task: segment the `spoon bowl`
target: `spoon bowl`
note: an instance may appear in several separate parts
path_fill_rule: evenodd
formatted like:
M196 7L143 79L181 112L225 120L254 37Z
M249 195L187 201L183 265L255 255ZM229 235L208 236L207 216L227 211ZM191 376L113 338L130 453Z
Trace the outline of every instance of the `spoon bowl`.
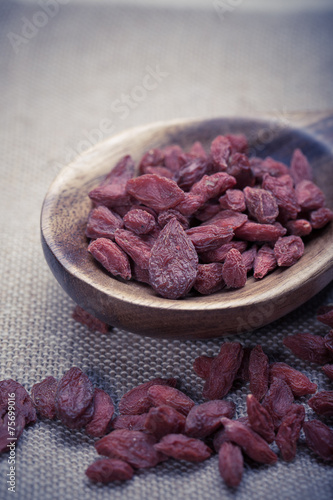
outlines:
M293 150L298 146L308 158L314 169L315 181L325 193L327 206L333 207L333 154L330 145L333 141L333 120L329 117L313 125L301 128L277 123L273 120L256 120L245 118L223 118L204 120L179 120L134 128L101 142L80 156L60 172L46 194L41 213L41 236L44 255L56 279L73 300L87 311L109 324L141 335L178 339L192 339L218 337L239 333L261 327L281 317L307 301L328 284L333 279L333 223L315 232L305 240L305 252L301 259L291 268L278 268L260 281L249 277L244 288L233 290L223 290L208 296L190 295L184 299L171 300L160 297L146 284L133 281L126 282L111 276L87 252L88 241L85 235L85 226L92 205L87 193L97 185L123 155L130 154L137 163L147 149L178 144L186 150L199 139L206 148L218 134L243 133L248 137L251 151L258 156L269 156L289 164Z

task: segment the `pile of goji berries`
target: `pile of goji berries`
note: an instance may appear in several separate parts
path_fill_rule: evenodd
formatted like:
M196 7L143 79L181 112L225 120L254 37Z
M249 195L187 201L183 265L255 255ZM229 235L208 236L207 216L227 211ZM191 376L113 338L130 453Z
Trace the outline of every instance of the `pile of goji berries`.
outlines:
M237 487L241 481L246 457L257 463L275 464L279 457L269 445L275 442L284 461L294 460L298 440L303 429L307 446L325 461L333 461L333 431L319 419L305 420L305 407L295 399L311 394L307 403L321 418L333 416L333 390L316 392L318 388L306 375L283 362L270 363L261 346L245 349L239 342L224 342L216 357L200 356L195 359L193 366L195 373L206 381L203 390L204 403L198 404L177 388L177 379L155 378L134 388L122 396L118 405L119 414L115 417L115 406L110 396L104 390L94 387L88 376L75 366L67 371L59 381L50 376L32 387L30 396L20 384L11 379L0 381L0 452L8 451L10 440L8 429L12 420L8 396L15 392L15 433L11 437L19 438L25 426L36 422L37 414L42 418L52 419L57 418L70 429L84 429L87 434L98 439L95 443L96 452L104 457L88 467L86 474L92 481L106 483L113 481L130 479L137 469L153 467L170 458L192 462L202 462L218 452L219 473L229 487ZM286 337L284 343L296 356L323 366L324 373L333 380L333 329L324 337L303 333ZM223 399L238 380L249 383L250 394L246 398L247 416L233 420L236 408L234 402ZM318 319L333 328L333 306L325 306L318 311ZM96 327L87 312L84 319L89 327ZM82 314L79 321L84 322Z
M304 251L303 238L310 234L312 230L322 228L333 219L333 212L325 206L325 195L313 181L312 169L307 159L299 149L295 149L291 158L290 167L269 157L247 157L248 145L246 137L241 135L218 136L212 141L209 153L205 151L200 142L195 142L189 152L185 152L177 145L168 146L163 149L152 149L143 156L138 167L139 176L135 177L135 164L130 156L123 157L99 185L88 194L95 205L88 218L86 236L91 240L87 250L112 275L126 280L133 279L149 284L160 296L170 299L182 298L191 292L207 295L226 288L239 288L245 286L248 273L253 272L254 279L261 279L278 266L290 267L300 259Z

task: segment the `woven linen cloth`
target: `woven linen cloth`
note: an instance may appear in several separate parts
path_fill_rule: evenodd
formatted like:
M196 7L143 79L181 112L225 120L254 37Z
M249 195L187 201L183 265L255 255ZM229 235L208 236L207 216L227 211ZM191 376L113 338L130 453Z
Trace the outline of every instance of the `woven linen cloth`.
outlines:
M125 392L136 385L156 376L174 376L180 379L182 389L197 402L201 402L202 382L193 372L192 363L197 355L217 355L222 339L203 341L159 340L138 336L116 328L107 335L92 332L71 318L74 303L59 286L45 262L40 243L39 217L43 199L52 180L63 166L86 148L109 135L135 125L181 117L205 117L248 114L256 117L267 111L282 117L286 112L325 111L332 107L333 11L276 12L244 11L241 2L224 2L230 9L220 10L213 1L210 8L171 8L84 3L61 0L22 3L6 0L0 0L1 195L0 200L1 228L0 264L1 282L0 379L13 378L30 390L33 384L50 375L60 378L71 366L78 366L90 376L95 385L108 391L116 403ZM57 421L44 420L25 430L16 448L16 493L8 492L7 476L9 469L6 453L0 457L0 499L17 498L21 500L177 499L298 500L333 498L333 468L307 449L302 435L295 460L290 463L279 460L275 466L246 465L242 482L236 492L228 489L219 476L217 455L200 465L170 460L151 469L137 471L131 481L104 486L91 484L83 472L97 457L92 440L82 432L68 430ZM315 319L318 306L333 302L333 287L329 286L310 301L285 317L261 329L225 339L239 341L246 346L261 344L271 361L285 361L307 374L319 389L332 389L332 385L317 366L297 360L283 345L283 338L300 330L324 335L329 329ZM245 415L245 398L250 388L239 384L227 397L237 404L237 416ZM315 418L313 411L306 405L307 418ZM149 89L143 87L143 82L149 82Z

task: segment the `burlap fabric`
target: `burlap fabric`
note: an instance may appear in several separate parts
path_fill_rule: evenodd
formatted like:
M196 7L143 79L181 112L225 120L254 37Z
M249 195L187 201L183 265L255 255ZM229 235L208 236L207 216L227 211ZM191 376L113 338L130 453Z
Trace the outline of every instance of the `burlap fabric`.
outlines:
M203 382L192 372L192 362L198 354L212 355L218 352L221 341L174 341L149 339L118 330L108 335L95 334L71 319L73 303L57 283L43 258L39 233L39 216L43 198L50 183L62 166L87 147L110 134L132 126L163 119L240 114L259 115L266 110L281 117L286 111L327 110L332 106L332 12L295 12L288 15L243 11L241 2L224 2L229 8L221 11L216 2L203 10L132 7L104 3L96 5L65 1L17 3L9 0L0 2L1 193L0 200L1 226L1 330L0 371L1 379L12 377L28 388L48 375L59 377L71 366L77 365L91 376L95 384L109 391L116 402L126 390L154 376L177 376L187 393L199 402ZM15 498L27 500L80 499L232 499L327 499L333 497L333 470L300 443L296 459L288 464L280 460L274 467L246 466L244 478L236 493L228 490L219 476L216 456L203 464L193 465L170 460L151 470L141 470L130 482L102 487L90 484L83 471L97 458L92 440L80 432L70 432L57 422L42 421L25 431L17 447L16 494L8 492L7 475L9 468L6 454L0 457L0 499ZM286 317L264 328L233 338L250 347L260 342L272 361L285 360L303 371L323 389L333 388L317 367L297 360L282 346L283 336L299 331L324 333L327 329L315 319L316 307L333 301L333 287L328 287L312 300ZM243 415L247 387L239 387L228 396L237 403L238 416ZM308 418L315 416L307 407Z

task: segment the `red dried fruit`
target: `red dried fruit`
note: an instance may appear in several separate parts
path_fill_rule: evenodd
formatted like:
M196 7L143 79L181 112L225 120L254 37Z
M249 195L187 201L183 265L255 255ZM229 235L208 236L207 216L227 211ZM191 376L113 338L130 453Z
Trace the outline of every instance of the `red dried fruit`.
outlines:
M175 433L183 433L185 428L186 417L175 409L170 406L162 405L156 408L151 408L148 413L145 421L144 428L150 433L155 436L156 439L159 440L164 436L168 434Z
M269 368L269 361L267 355L263 351L261 345L256 345L251 351L250 355L249 364L249 368L250 390L255 397L259 400L260 402L267 392L268 388Z
M243 474L244 464L242 452L240 447L230 442L224 442L221 446L219 452L219 468L220 474L227 486L231 488L236 487L240 484Z
M119 276L128 281L131 277L131 273L130 264L127 256L125 253L117 244L110 240L105 238L99 238L91 242L88 247L88 250L96 260L100 262L105 269L115 276Z
M283 236L286 232L286 229L281 226L268 224L262 224L250 221L246 221L243 225L239 227L234 230L236 237L247 241L256 242L260 241L263 242L273 242L277 241L279 237Z
M227 287L232 288L240 288L245 286L247 278L247 271L245 266L243 262L241 253L236 249L232 247L227 254L223 265L222 272L223 279Z
M262 437L269 443L273 442L275 438L274 427L272 419L270 415L266 409L261 405L254 395L250 394L246 398L247 409L249 424L253 430Z
M324 336L324 343L325 347L329 353L331 360L333 360L333 330L330 330L330 332Z
M329 417L333 415L333 391L326 390L319 392L313 396L307 401L309 405L317 414Z
M147 167L152 167L159 166L163 165L164 159L164 152L160 149L156 148L152 148L145 153L141 159L139 166L139 170L140 174L144 174L146 170Z
M35 408L32 400L27 392L22 385L12 379L7 379L0 382L0 453L9 451L8 447L15 439L18 440L22 434L25 426L35 423L37 418Z
M319 456L324 460L333 460L333 431L326 425L322 422L318 420L314 419L314 420L304 422L303 429L305 434L306 442L307 446L315 452Z
M198 221L205 222L212 218L213 217L218 213L219 213L221 208L219 204L213 200L209 200L209 201L204 203L195 213L195 217Z
M277 265L277 263L274 251L267 243L260 248L255 257L254 264L254 274L253 274L256 279L261 279L265 276L271 271L275 269Z
M257 221L263 224L272 224L278 216L279 212L278 206L275 198L273 194L268 191L264 189L253 188L249 187L245 187L243 192L245 197L246 205L249 212Z
M304 420L305 416L305 409L303 405L292 405L287 412L283 418L275 439L276 443L280 450L282 457L286 461L291 461L295 458L296 454L296 447L300 434Z
M301 237L308 235L312 231L312 227L309 221L308 221L304 219L295 219L297 220L292 220L288 221L285 225L289 234Z
M209 458L212 452L212 451L208 446L198 439L188 437L181 434L169 434L164 436L159 443L154 446L156 450L170 457L180 460L185 460L191 462L201 462Z
M233 229L220 227L213 225L197 226L186 230L186 233L189 237L198 253L204 252L212 250L219 248L222 244L226 244L232 240L234 234L232 230Z
M300 333L290 336L284 338L283 342L285 346L291 350L295 356L303 360L316 363L322 365L329 363L333 359L332 354L325 346L325 339L319 335L315 335L308 333Z
M205 150L203 147L201 142L199 141L195 141L197 142L194 142L190 149L189 154L193 155L194 156L203 158L207 158L207 155Z
M100 205L104 205L110 208L123 205L129 204L130 198L126 191L127 181L134 176L134 163L131 157L128 155L122 158L110 172L98 187L89 192L89 197L96 203Z
M88 376L77 367L73 367L65 373L59 382L57 388L55 402L56 415L62 422L65 425L71 429L78 429L86 426L92 419L94 411L94 390L93 385Z
M190 159L180 168L179 173L178 184L181 189L185 191L189 191L193 185L200 180L203 176L211 171L211 166L210 162L205 159L195 157Z
M315 210L320 208L324 206L325 202L325 198L324 194L318 186L309 180L302 180L296 185L295 190L297 202L303 211L308 211Z
M118 429L113 431L95 443L95 447L98 454L112 458L116 458L128 462L133 468L147 468L155 466L165 458L154 446L157 440L152 435L139 431L123 429Z
M283 214L286 219L296 219L297 215L300 210L300 207L297 201L295 190L293 188L289 183L286 183L285 179L282 181L278 178L272 176L268 174L264 174L263 178L262 187L272 193L276 199L279 208L280 214Z
M198 256L192 243L177 220L173 217L169 222L162 230L155 243L151 251L151 255L149 263L149 273L151 286L160 295L166 298L175 299L186 295L192 287L196 279L198 263Z
M49 419L54 419L56 415L55 406L55 398L58 382L53 376L50 376L45 379L39 383L33 384L31 391L31 397L36 409L39 416Z
M278 266L287 267L294 265L301 257L304 252L304 244L301 238L298 236L291 235L293 236L288 236L279 238L276 243L274 247L274 251Z
M310 222L313 229L318 229L322 228L331 221L333 220L333 211L326 207L323 207L311 212L310 215Z
M85 429L85 433L93 437L102 437L110 430L112 417L113 417L115 409L111 398L103 389L96 388L94 392L94 411L93 416L91 420L87 425Z
M312 172L312 168L307 159L300 149L296 148L294 151L291 160L290 173L294 180L295 184L297 184L303 180L310 180L311 182L313 176Z
M270 448L265 440L247 426L238 421L223 417L221 421L224 427L225 439L228 440L241 447L246 455L247 455L253 460L260 463L269 464L274 464L277 460L277 456Z
M210 219L206 221L203 225L207 225L214 224L220 227L230 228L230 229L234 230L238 228L244 224L248 219L247 215L239 212L235 212L231 210L223 210L220 211Z
M164 385L154 385L148 388L148 397L152 405L157 407L164 405L170 406L179 412L184 415L188 414L190 410L195 404L192 399L187 396L182 392L175 388Z
M326 305L328 306L323 306L318 309L317 314L317 320L332 328L333 328L333 306L331 305Z
M158 216L158 223L162 229L174 216L176 218L183 228L184 230L188 229L189 225L189 219L177 210L173 209L168 209L170 210L162 211Z
M200 257L202 261L207 263L218 262L223 262L225 259L229 251L233 248L237 250L241 253L247 248L247 242L233 240L229 243L223 244L218 248L214 250L209 250L211 251L200 253Z
M246 210L245 198L242 190L236 189L228 189L224 195L219 198L219 203L222 209L227 209L235 211L242 212Z
M150 400L148 397L148 390L151 386L156 385L167 385L173 387L175 387L178 381L174 378L165 379L161 378L155 378L137 386L126 393L122 397L119 402L119 411L121 414L132 415L137 415L142 414L147 412L152 405Z
M257 247L256 245L252 245L250 249L247 250L242 253L242 257L243 263L247 271L248 272L252 270L255 260L257 253Z
M212 400L199 405L193 406L187 416L185 428L185 434L191 437L202 438L209 436L221 426L221 417L233 418L235 411L235 405L232 401L216 400Z
M248 150L248 142L247 137L243 134L226 134L225 137L229 140L231 147L231 152L232 154L237 153L244 153L246 154Z
M311 382L306 375L299 371L293 368L287 364L282 362L275 362L270 365L270 377L271 381L275 378L279 378L285 381L289 386L293 393L295 397L300 397L309 394L314 394L317 389L317 385Z
M110 326L105 323L92 315L79 306L77 305L74 309L72 314L72 318L76 321L86 326L90 329L94 331L98 331L101 333L106 334L110 330Z
M116 417L112 420L112 427L115 429L123 429L145 431L145 424L148 413L143 413L139 415L120 415Z
M85 472L89 479L94 482L100 482L104 484L107 484L113 481L122 481L131 479L133 475L134 471L130 465L124 461L117 459L113 459L105 458L97 461L89 466Z
M215 357L211 364L211 368L203 390L203 397L210 400L221 399L228 393L232 385L241 364L243 354L243 350L241 344L236 342L223 343L217 357Z
M294 399L293 394L289 386L281 379L275 378L270 386L269 390L266 395L262 403L263 407L268 411L272 418L273 423L275 429L278 429L281 423L282 419L293 403Z
M264 174L268 174L274 177L279 177L285 175L289 173L289 169L284 163L277 161L272 158L268 156L264 159L256 157L250 159L251 167L254 174L256 178L261 182Z
M119 228L123 228L123 222L120 216L116 213L106 207L101 205L95 208L91 211L89 215L85 234L88 238L92 238L94 239L98 238L103 237L114 239L114 231Z
M142 209L133 208L124 216L123 220L125 228L133 232L138 235L147 234L152 231L156 224L154 216L150 213Z
M131 258L137 265L143 269L148 269L151 252L151 247L139 236L130 231L119 229L115 233L115 241L124 252L131 257Z
M333 364L327 364L322 367L322 371L332 380L333 380Z
M200 377L204 379L206 379L209 377L212 361L216 358L203 355L198 357L194 360L193 367L193 368L196 374Z
M200 294L207 295L214 293L222 289L225 285L222 275L222 263L215 263L203 264L199 264L198 267L197 277L193 286Z
M158 212L164 210L174 207L183 200L185 196L183 191L178 186L176 182L170 179L153 174L144 174L144 175L131 179L127 182L126 192L145 205L152 208Z
M209 200L209 199L218 197L228 189L232 188L236 183L235 178L224 172L218 172L211 175L205 175L197 182L192 186L190 193L201 198L203 204Z
M228 174L232 175L236 180L236 188L241 189L247 186L253 186L255 182L255 178L253 174L252 170L250 166L249 160L246 155L239 153L233 153L229 160L229 163L227 169Z
M250 356L252 348L248 347L244 347L243 350L243 355L240 367L236 375L236 379L239 379L246 382L250 380L249 370L249 366Z
M227 166L227 163L231 153L231 144L228 138L224 136L219 135L212 141L210 151L213 160L216 165L222 170L226 170Z

